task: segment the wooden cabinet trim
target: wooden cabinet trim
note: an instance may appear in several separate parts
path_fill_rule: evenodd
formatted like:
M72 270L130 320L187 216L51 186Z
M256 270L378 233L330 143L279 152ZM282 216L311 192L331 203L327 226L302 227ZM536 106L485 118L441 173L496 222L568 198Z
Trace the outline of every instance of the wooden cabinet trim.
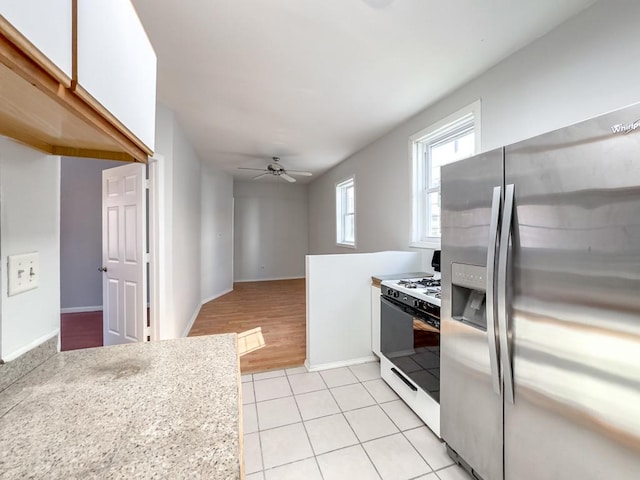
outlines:
M114 125L113 119L104 115L85 100L71 90L71 84L67 81L63 82L33 57L33 52L16 43L0 31L0 76L4 85L0 92L0 134L8 136L42 151L52 154L132 161L146 162L148 157L152 152L140 142L133 140L134 136L123 133L123 126ZM27 105L21 105L22 98L15 98L15 92L26 92L38 98L38 102L23 101ZM35 120L28 124L21 120L23 118Z
M84 100L89 105L103 117L108 120L110 124L116 128L133 143L139 146L142 150L146 152L148 156L152 156L153 152L129 129L90 94L76 82L74 81L72 86L74 93Z
M56 65L37 48L9 22L4 17L0 15L0 33L5 36L8 40L19 48L23 52L24 52L49 74L68 89L71 85L71 78L67 75Z

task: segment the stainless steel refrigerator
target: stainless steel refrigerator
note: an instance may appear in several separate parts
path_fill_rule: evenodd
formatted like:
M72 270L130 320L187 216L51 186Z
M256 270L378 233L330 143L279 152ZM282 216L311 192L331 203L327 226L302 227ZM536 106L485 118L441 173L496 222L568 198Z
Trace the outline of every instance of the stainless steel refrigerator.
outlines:
M640 480L640 104L442 167L441 435L452 456L483 480Z

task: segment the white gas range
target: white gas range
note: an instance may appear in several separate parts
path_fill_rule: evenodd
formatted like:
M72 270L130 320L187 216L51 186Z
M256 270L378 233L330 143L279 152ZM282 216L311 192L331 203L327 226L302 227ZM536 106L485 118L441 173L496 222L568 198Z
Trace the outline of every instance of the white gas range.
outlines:
M439 403L440 379L440 273L433 277L421 278L411 278L400 280L386 280L381 283L380 350L381 376L385 381L430 428L438 437L440 428L440 408Z
M433 277L427 277L411 278L396 280L386 280L381 283L382 286L394 291L398 294L393 297L399 298L401 294L408 295L413 300L418 300L438 307L439 308L441 304L440 298L441 286L440 274L436 273ZM422 304L414 304L412 305L418 307Z

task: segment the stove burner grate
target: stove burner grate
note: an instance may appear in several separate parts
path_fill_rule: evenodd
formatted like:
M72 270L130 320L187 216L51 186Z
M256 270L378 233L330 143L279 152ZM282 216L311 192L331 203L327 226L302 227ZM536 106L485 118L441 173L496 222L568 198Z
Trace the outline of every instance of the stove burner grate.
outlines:
M412 289L417 288L421 288L440 287L441 283L440 279L425 278L418 280L400 280L397 285Z
M439 279L428 278L424 278L416 283L424 287L440 287L441 285L441 280Z
M398 283L398 285L408 288L414 289L418 287L419 286L418 283L412 280L400 280Z

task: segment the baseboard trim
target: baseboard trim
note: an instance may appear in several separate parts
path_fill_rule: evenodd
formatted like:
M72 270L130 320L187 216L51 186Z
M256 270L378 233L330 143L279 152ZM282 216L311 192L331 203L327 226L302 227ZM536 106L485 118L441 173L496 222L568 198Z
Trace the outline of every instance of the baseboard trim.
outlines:
M7 363L0 361L0 391L5 389L18 380L45 362L58 353L56 337L52 337L38 346Z
M201 305L203 305L220 297L229 293L233 292L233 288L231 288L224 291L207 298L206 298L201 301Z
M103 310L103 306L82 306L80 307L61 308L59 313L79 313L92 312L101 311Z
M310 365L308 359L306 359L304 364L309 372L313 372L336 368L345 367L367 363L373 362L377 362L380 360L374 355L371 356L336 362L314 365Z
M202 306L202 304L197 307L197 308L191 318L181 336L183 337L187 337L194 323L198 316Z
M45 343L50 340L59 335L59 328L48 334L42 336L25 346L7 355L2 357L2 361L6 363L16 359L26 353Z
M234 283L256 282L261 281L272 281L285 280L304 279L307 277L303 276L295 276L293 277L285 277L267 278L245 279L234 279Z

